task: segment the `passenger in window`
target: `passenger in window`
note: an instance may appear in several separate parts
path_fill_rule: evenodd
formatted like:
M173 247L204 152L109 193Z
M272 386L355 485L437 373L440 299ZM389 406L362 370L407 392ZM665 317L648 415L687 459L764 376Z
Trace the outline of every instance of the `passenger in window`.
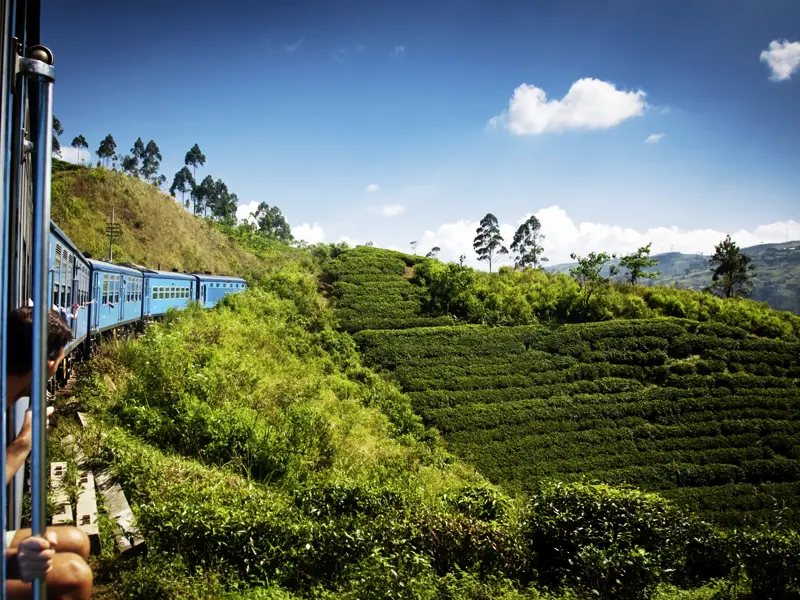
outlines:
M6 562L8 578L6 586L7 597L13 599L31 597L31 580L44 575L49 597L87 599L91 597L93 575L87 563L91 544L85 533L73 526L53 526L47 528L44 537L32 536L30 528L6 532ZM7 387L6 406L10 408L32 383L32 363L33 319L31 306L26 306L12 310L8 317L7 334L8 343L7 366ZM48 318L47 360L47 378L52 377L64 357L66 347L73 338L71 330L66 326L57 312L50 310ZM31 410L27 410L21 432L6 449L6 484L8 484L25 462L31 450ZM47 407L47 417L52 413L52 407Z

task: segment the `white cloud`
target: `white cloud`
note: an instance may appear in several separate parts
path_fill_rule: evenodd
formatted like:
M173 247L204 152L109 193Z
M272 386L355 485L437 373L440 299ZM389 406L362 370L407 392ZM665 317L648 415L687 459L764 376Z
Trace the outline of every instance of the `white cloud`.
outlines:
M238 221L244 221L251 220L250 215L256 211L259 203L254 201L247 204L240 204L237 206L236 215Z
M403 45L399 45L394 47L391 53L391 56L397 57L405 55L406 51L405 46Z
M378 211L382 216L392 218L401 215L405 210L405 206L400 204L384 204L377 208Z
M299 226L292 228L292 234L297 240L306 242L312 244L323 242L325 238L325 234L323 229L316 221L312 224L304 223Z
M60 150L61 154L60 155L53 153L53 157L58 158L64 161L75 164L91 164L91 158L90 151L84 148L79 151L75 148L62 144Z
M760 57L761 62L765 62L770 68L772 72L770 79L777 81L781 81L790 79L791 75L800 68L800 42L793 42L773 40L769 45L769 50L765 50L761 52Z
M293 53L299 49L304 43L306 38L303 37L290 44L285 45L284 48L285 52L289 54Z
M609 224L585 222L575 223L560 206L555 205L534 213L542 224L542 233L546 236L543 244L551 265L570 261L569 255L573 252L583 256L592 251L605 251L611 253L626 253L652 242L652 252L656 254L673 250L686 253L711 253L715 244L724 239L728 232L711 229L682 229L672 226L655 227L640 231L633 228ZM443 224L433 231L426 231L419 239L419 250L427 252L433 245L441 248L440 259L447 261L457 261L461 253L466 255L468 264L487 270L488 264L478 262L472 245L479 223L475 221L460 220L454 223ZM789 239L800 239L800 222L791 220L756 226L753 230L741 230L730 233L733 240L742 247L766 243L784 242L788 233ZM501 224L500 229L506 245L510 245L514 232L519 225L530 217L530 212L513 224ZM512 264L511 256L500 257L500 264Z
M533 85L523 84L516 88L507 111L489 120L489 127L495 127L502 123L513 135L533 135L570 130L595 130L611 128L630 118L640 116L648 106L645 100L645 91L627 91L617 90L614 84L596 79L585 78L574 82L563 99L548 99L544 90Z
M365 191L368 192L376 192L379 188L380 187L376 184L368 184Z
M646 144L653 144L657 143L664 137L664 133L660 133L656 134L650 134L645 141Z

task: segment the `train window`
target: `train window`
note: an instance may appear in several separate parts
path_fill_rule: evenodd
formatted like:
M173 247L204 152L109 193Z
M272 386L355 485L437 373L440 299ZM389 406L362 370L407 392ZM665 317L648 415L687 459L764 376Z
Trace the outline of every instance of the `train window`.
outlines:
M116 275L114 278L114 302L115 304L119 303L120 299L120 276Z
M106 303L107 305L107 297L108 285L107 276L103 274L102 293L102 300L101 304L105 305Z

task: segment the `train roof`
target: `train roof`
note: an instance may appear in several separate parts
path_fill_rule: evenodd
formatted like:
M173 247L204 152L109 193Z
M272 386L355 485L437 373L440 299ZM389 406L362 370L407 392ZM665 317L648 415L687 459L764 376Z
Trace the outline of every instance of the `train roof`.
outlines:
M77 258L85 264L88 264L88 259L86 259L81 251L77 247L61 229L51 220L50 224L51 232L56 234L62 240L64 244L70 248Z
M148 269L144 271L144 276L150 278L167 279L193 280L197 279L194 275L178 272Z
M148 268L144 266L129 262L120 263L120 265L138 270L146 276L152 278L169 278L185 280L194 280L196 276L176 271L166 271Z
M199 273L194 273L195 276L202 280L215 281L227 281L241 283L246 283L245 279L235 277L220 275L203 274Z
M143 276L140 271L127 267L93 259L87 259L93 270L98 270L108 272L120 273L130 275Z

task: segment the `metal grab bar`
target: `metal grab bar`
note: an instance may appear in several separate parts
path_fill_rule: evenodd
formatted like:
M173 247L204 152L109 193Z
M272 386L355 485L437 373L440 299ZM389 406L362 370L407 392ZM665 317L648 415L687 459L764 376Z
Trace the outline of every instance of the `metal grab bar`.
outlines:
M46 529L47 492L48 488L46 453L46 406L48 315L50 307L48 283L49 259L49 233L51 189L53 101L53 87L55 76L52 53L42 45L29 48L29 58L18 58L18 73L29 80L29 87L32 130L32 178L33 222L32 243L33 353L31 390L32 420L32 455L31 482L32 504L32 536L43 536ZM46 588L44 577L32 581L33 600L45 600Z

